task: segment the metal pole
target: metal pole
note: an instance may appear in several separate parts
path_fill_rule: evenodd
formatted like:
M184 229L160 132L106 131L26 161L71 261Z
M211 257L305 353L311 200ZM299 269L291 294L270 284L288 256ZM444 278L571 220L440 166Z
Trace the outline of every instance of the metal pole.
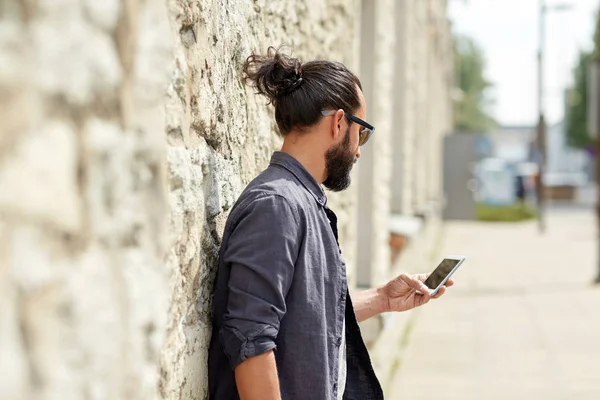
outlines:
M596 134L595 141L596 139L596 150L595 154L597 191L597 202L596 206L598 219L598 246L597 261L598 275L596 276L595 283L600 285L600 132L595 132ZM600 72L600 33L596 32L596 35L594 39L595 45L595 56L592 62L593 66L596 70L596 85L597 85L595 94L597 107L595 119L596 117L596 130L600 130L600 105L600 75L597 74ZM596 18L596 26L600 26L600 13Z
M598 238L597 251L597 275L595 279L595 284L600 284L600 131L596 135L596 150L595 154L596 172L596 180L597 202L596 207L598 224L597 233ZM600 97L600 79L597 79L596 97ZM600 103L598 103L598 107L597 114L596 118L600 118ZM599 68L597 63L594 68ZM595 64L599 61L594 60Z
M539 0L539 37L538 60L538 91L537 95L538 103L538 120L536 134L536 146L538 161L538 183L537 187L538 215L538 228L540 233L544 233L546 227L545 220L546 190L545 192L544 178L546 153L545 148L545 132L544 107L543 98L544 94L543 89L544 82L543 75L543 55L545 43L545 19L546 9L545 0Z

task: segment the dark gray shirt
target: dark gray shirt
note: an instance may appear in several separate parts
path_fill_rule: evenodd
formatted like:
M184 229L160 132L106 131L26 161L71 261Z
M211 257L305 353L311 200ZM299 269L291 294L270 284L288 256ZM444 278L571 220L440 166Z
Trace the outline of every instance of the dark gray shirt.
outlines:
M289 155L279 152L273 155L270 166L249 184L232 209L224 231L214 301L213 333L209 355L209 382L210 398L218 400L238 399L233 369L247 359L274 349L283 399L336 399L338 391L346 389L344 398L361 400L382 398L381 390L373 372L356 320L348 294L345 265L337 241L336 216L326 206L326 197L321 187L299 162ZM339 347L342 342L344 316L346 320L347 364L348 369L346 388L338 388Z

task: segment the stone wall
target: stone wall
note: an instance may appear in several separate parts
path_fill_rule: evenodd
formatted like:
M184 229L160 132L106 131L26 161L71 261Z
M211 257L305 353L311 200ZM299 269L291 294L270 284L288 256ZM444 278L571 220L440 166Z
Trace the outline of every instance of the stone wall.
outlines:
M169 172L170 236L170 249L167 260L167 269L173 272L169 319L166 332L167 339L161 362L161 395L166 398L193 398L207 389L205 360L210 332L210 313L212 286L220 239L228 212L244 185L267 165L272 151L280 145L280 139L275 133L273 111L264 98L254 95L253 90L242 86L239 77L243 62L253 49L265 51L269 45L290 44L300 58L328 58L351 64L353 55L353 21L355 14L353 3L340 0L286 2L282 1L232 2L213 0L186 6L183 1L171 4L173 34L176 38L174 78L167 92L167 161ZM352 248L349 215L353 196L345 196L330 196L331 205L341 216L342 247Z
M397 156L394 161L394 176L399 177L392 182L392 213L406 215L439 213L442 202L441 157L443 136L452 130L452 115L450 93L453 86L452 63L452 50L450 28L446 13L446 0L426 0L422 1L408 0L399 3L399 8L396 14L396 33L397 37L396 56L396 69L399 71L395 93L395 116L397 120L398 133L394 137L394 152Z
M451 130L450 94L453 83L451 38L445 0L406 0L402 1L364 0L361 2L360 59L359 74L362 79L368 106L367 118L376 126L376 133L368 144L361 151L361 158L358 164L358 240L357 273L359 286L377 286L390 278L389 224L392 216L428 218L439 214L443 201L441 178L443 136Z
M378 0L374 4L376 9L382 5L389 14L388 29L375 31L377 36L376 45L381 53L393 53L392 61L394 74L386 85L386 79L375 80L375 91L383 97L376 99L377 111L388 110L379 114L377 123L386 129L384 142L388 149L377 148L373 163L378 166L374 176L377 180L377 200L389 202L373 209L373 224L379 235L373 239L374 252L386 254L390 232L388 221L393 220L396 234L407 239L399 254L399 261L390 266L389 261L374 257L378 262L371 264L371 285L376 285L402 273L429 273L438 261L437 247L441 230L440 212L443 202L441 174L443 136L450 132L451 122L450 92L452 87L452 52L450 29L447 17L445 0L408 0L396 2L392 6ZM401 360L403 347L409 339L415 312L405 312L381 315L361 324L368 343L374 367L384 387L388 387ZM380 64L377 77L386 77ZM393 89L391 93L387 90L391 85Z
M367 119L377 127L377 133L365 148L353 176L355 184L344 194L329 195L329 203L339 216L340 234L350 285L374 286L401 272L427 268L440 226L435 209L430 215L430 222L401 255L400 264L390 266L388 222L393 214L428 213L430 202L440 203L441 138L450 125L451 51L445 0L304 0L292 2L280 0L0 0L0 398L9 400L74 399L206 399L206 359L210 329L212 290L219 244L227 214L246 183L267 165L271 154L282 142L275 132L273 109L240 82L240 67L252 50L263 52L271 45L289 44L301 59L325 58L341 61L360 74L368 104ZM365 326L375 365L385 383L392 375L409 313L373 319L372 327Z
M356 3L342 0L264 1L180 0L22 0L0 2L0 349L0 399L202 399L206 397L206 353L208 344L212 285L219 241L228 211L245 184L268 163L269 155L281 143L274 131L272 109L240 83L239 70L250 50L264 51L269 45L290 44L301 58L329 58L354 66ZM329 199L340 215L342 243L350 268L354 251L353 192Z
M172 47L166 4L159 0L148 0L142 5L136 2L60 0L0 2L0 192L0 399L131 399L156 397L156 363L163 345L169 298L169 273L162 262L167 249L166 148L163 117L165 89L171 75Z

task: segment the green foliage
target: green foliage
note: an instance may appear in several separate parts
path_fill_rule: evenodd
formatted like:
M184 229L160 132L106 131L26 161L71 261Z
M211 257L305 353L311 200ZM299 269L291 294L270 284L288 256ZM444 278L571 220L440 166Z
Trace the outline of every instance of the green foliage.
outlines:
M600 61L600 14L596 14L596 28L594 36L595 48L593 52L581 52L576 66L573 71L574 85L570 93L566 116L567 142L570 146L577 148L584 148L590 146L594 143L594 139L589 137L587 122L588 118L588 90L589 86L588 73L591 63Z
M479 203L476 207L476 219L481 221L500 222L515 222L529 220L535 218L536 214L531 208L524 204L518 204L507 206L490 206Z
M571 146L577 148L583 148L592 144L593 142L588 133L587 116L588 98L588 74L589 66L592 61L592 53L581 51L577 65L574 69L574 85L570 93L566 119L567 143Z
M454 110L455 120L454 127L456 131L483 133L488 131L498 125L488 112L489 105L488 90L493 85L484 78L485 65L484 51L471 39L464 36L455 36L454 41L454 67L456 83L461 92L454 104Z

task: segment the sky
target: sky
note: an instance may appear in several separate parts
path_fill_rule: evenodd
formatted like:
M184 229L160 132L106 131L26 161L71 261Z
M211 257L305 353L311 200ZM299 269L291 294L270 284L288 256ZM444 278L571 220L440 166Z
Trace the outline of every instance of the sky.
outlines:
M489 95L494 101L491 111L496 120L502 125L534 125L537 120L537 65L539 0L448 0L449 14L455 34L464 34L474 39L483 49L487 63L485 75L493 85ZM558 123L564 116L564 92L572 83L572 70L575 65L580 50L593 48L594 14L600 4L600 0L545 0L547 6L566 5L572 6L568 11L549 11L546 15L546 40L544 62L544 106L546 118L549 124Z

